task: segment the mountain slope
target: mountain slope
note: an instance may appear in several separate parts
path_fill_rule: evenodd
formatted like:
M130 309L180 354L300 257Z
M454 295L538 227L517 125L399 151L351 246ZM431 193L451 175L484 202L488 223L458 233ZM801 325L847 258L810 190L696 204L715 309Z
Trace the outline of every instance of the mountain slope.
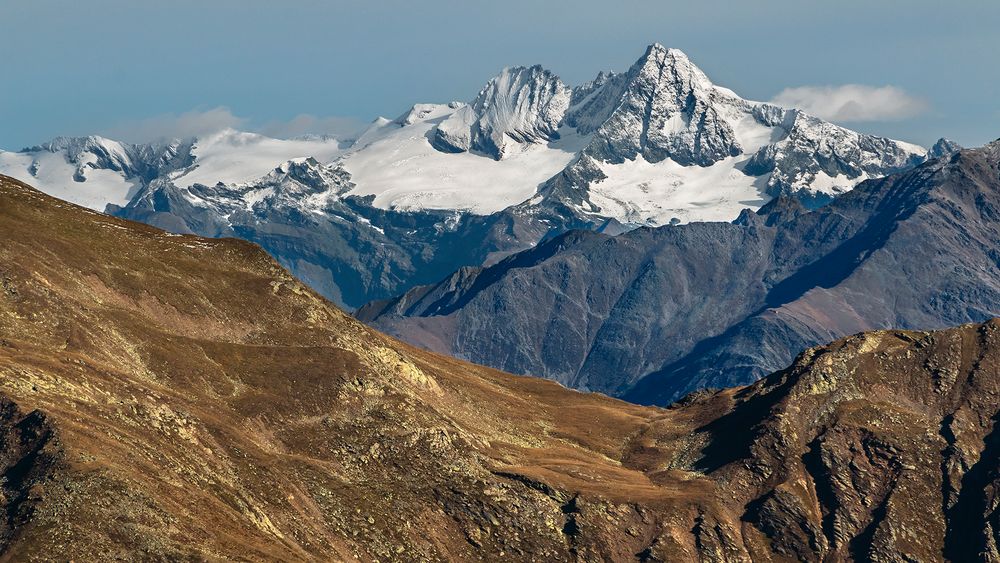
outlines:
M594 233L569 233L485 269L461 270L437 284L415 289L396 299L367 305L357 315L380 329L433 350L511 371L545 376L574 387L625 396L634 401L666 403L696 388L747 383L788 363L797 350L858 331L891 327L938 327L985 319L1000 313L1000 233L996 225L1000 201L1000 142L982 149L965 151L882 180L868 181L819 210L809 212L797 200L781 198L731 224L707 223L633 231L615 238Z
M151 557L176 559L361 560L381 559L476 560L483 553L533 554L568 560L563 508L575 492L607 488L599 483L622 480L655 495L641 473L620 466L620 439L656 412L594 396L576 395L547 382L509 376L409 349L366 328L315 295L249 243L179 236L74 208L0 176L0 224L9 235L1 244L3 292L0 300L0 393L7 395L0 438L24 446L21 454L6 448L3 504L19 515L4 536L4 552L15 559ZM595 497L593 515L579 518L594 531L578 548L619 558L642 547L638 538L620 536L599 510L608 502ZM517 475L538 468L551 489L527 487ZM550 436L544 428L571 418L580 422ZM639 518L625 511L621 521Z
M876 332L807 351L789 368L750 387L702 394L664 411L567 390L540 379L515 377L406 347L360 325L291 278L259 249L245 242L174 235L75 208L0 176L0 225L8 235L0 244L0 436L4 518L0 533L1 556L14 560L201 559L220 560L533 560L688 561L936 559L968 560L997 550L988 496L998 487L994 398L1000 391L1000 324L993 322L934 333Z
M22 180L36 182L50 195L101 211L109 204L126 205L144 183L176 169L192 165L191 144L181 141L146 145L122 143L96 136L74 138L59 137L50 142L14 153L0 151L0 171Z

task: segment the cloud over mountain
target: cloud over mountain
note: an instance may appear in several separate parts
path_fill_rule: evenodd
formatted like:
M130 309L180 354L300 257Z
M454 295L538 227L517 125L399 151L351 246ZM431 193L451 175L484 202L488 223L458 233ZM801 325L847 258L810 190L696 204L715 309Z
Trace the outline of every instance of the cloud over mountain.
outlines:
M141 143L164 139L186 139L204 136L229 128L258 132L270 137L286 139L307 135L331 135L338 138L349 138L363 127L364 123L351 117L300 114L288 120L272 120L261 124L235 114L228 107L220 106L207 109L200 108L181 113L167 113L147 118L123 122L109 128L105 134L110 137L130 142Z
M858 84L847 84L836 86L803 86L784 89L770 101L776 105L799 108L822 119L844 122L892 121L906 119L920 114L928 110L928 102L914 96L895 86L876 87Z
M161 139L196 137L228 128L237 128L245 124L247 120L234 115L228 107L220 107L208 109L197 109L179 114L169 113L132 121L123 122L110 128L107 132L109 136L131 142L145 142Z

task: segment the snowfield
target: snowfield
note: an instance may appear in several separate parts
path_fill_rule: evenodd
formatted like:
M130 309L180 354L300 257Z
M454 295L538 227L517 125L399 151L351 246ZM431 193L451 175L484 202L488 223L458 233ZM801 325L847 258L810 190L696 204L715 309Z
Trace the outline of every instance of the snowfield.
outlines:
M79 165L70 163L64 153L40 152L36 153L5 152L0 150L0 172L30 185L36 186L52 196L98 211L103 211L108 204L126 205L140 186L139 182L126 179L121 173L111 170L90 168L85 166L97 160L93 156L81 162L84 181L80 182L74 179Z
M590 200L597 208L582 211L603 217L612 217L625 224L646 224L652 226L703 221L731 221L745 208L758 209L771 198L763 193L767 178L747 176L740 170L747 158L729 158L708 167L682 166L670 160L650 164L640 154L635 160L624 165L612 165L601 163L600 168L608 178L590 185Z
M210 186L219 183L228 184L244 184L265 176L282 163L299 158L313 157L321 162L328 162L344 152L339 141L333 138L280 140L256 134L227 129L197 140L192 150L195 160L194 167L177 172L171 179L178 186L186 187L198 184Z
M490 214L525 201L535 195L540 185L567 166L585 141L570 130L565 137L545 144L527 144L508 151L501 161L471 152L447 153L436 150L428 139L435 127L457 111L447 105L430 107L423 105L424 112L408 126L399 121L379 120L340 161L340 165L350 174L356 187L348 194L361 196L375 195L374 204L378 208L408 210L419 209L460 210L482 215Z

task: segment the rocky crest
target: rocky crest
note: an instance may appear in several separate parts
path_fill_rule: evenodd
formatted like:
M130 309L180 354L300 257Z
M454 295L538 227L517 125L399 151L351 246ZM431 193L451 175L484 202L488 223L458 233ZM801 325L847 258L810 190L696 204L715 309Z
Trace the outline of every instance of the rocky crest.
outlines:
M936 142L928 152L928 156L931 158L940 158L949 157L963 149L963 147L950 139L942 138Z
M643 56L627 73L615 76L570 114L566 122L583 125L582 132L587 132L596 123L601 123L594 131L593 139L585 151L589 156L612 163L621 163L641 156L649 162L659 162L668 158L682 165L706 166L725 158L739 155L744 151L728 118L735 113L749 111L750 105L740 98L716 88L702 71L693 64L684 53L676 49L667 49L657 44L649 47Z
M194 159L191 154L192 142L177 140L163 143L141 144L124 143L97 136L85 137L59 137L47 143L23 149L22 153L62 153L69 163L76 165L76 170L72 179L77 182L86 182L88 170L108 170L121 173L124 178L150 181L158 177L191 165ZM37 160L33 168L37 171Z
M884 138L857 133L794 110L786 112L782 120L786 135L782 140L759 149L748 161L744 170L749 175L767 176L767 193L772 196L798 194L802 200L814 206L828 202L833 196L846 192L856 183L864 179L884 176L911 168L926 160L930 153L923 153L921 149Z

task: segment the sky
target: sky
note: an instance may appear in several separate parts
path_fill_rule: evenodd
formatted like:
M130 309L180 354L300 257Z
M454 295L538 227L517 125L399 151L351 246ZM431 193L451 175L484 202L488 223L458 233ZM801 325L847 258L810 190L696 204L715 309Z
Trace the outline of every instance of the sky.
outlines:
M989 0L758 0L750 3L731 0L424 0L174 0L170 2L136 2L132 0L0 0L0 149L15 150L63 135L99 134L128 141L195 135L228 126L284 137L307 133L347 135L378 116L396 117L414 103L472 99L487 80L505 66L541 64L572 84L584 83L602 70L626 70L653 41L681 49L716 82L750 99L793 104L850 127L928 146L943 135L970 147L1000 138L1000 2Z

